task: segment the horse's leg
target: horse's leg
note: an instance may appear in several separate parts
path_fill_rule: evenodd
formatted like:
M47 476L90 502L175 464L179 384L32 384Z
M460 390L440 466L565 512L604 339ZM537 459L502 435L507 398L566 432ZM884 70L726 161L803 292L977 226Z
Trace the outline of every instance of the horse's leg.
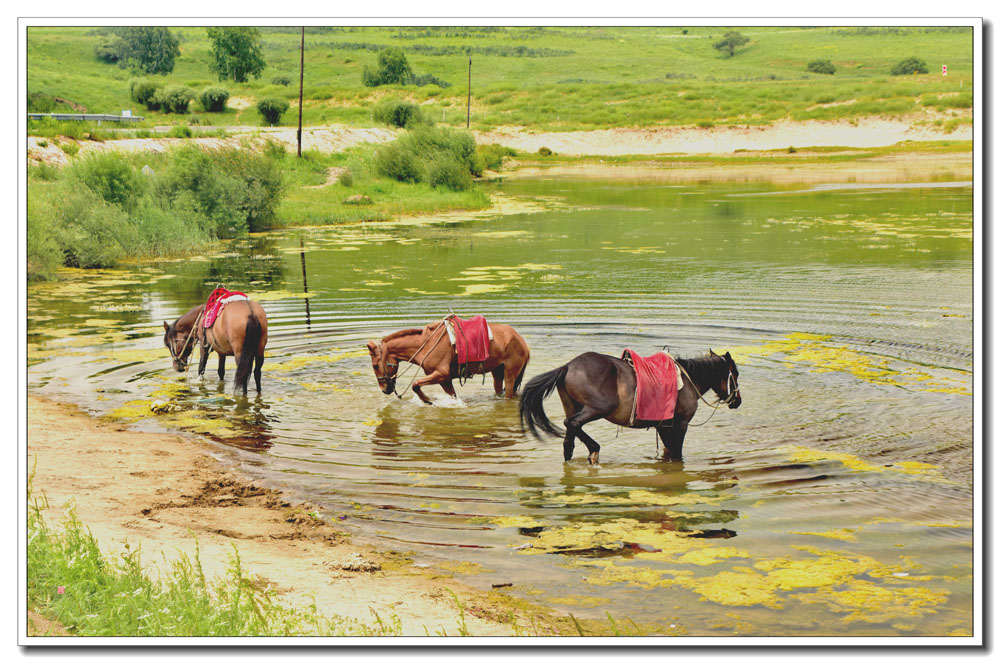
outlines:
M494 384L495 395L499 397L503 394L504 386L505 366L502 364L492 371L492 373Z
M199 359L198 376L202 377L205 371L211 348L206 339L202 338L199 348L200 350Z
M580 410L581 406L571 399L562 384L559 384L557 388L558 394L562 403L568 421L571 416ZM574 452L575 444L576 430L567 425L564 440L564 461L571 461Z
M426 404L432 404L432 400L425 395L421 388L428 385L439 384L450 378L438 370L434 370L433 372L414 381L412 389L417 396ZM454 393L452 388L452 395Z
M218 363L218 375L220 380L224 380L225 371L226 355L220 352L218 355L219 360Z
M599 410L589 405L584 405L579 412L567 417L564 423L568 433L570 430L588 447L588 462L592 465L597 465L599 461L599 457L600 445L592 438L582 430L582 426L591 421L603 418L611 414L611 411L605 411Z
M524 367L524 363L515 362L509 362L506 366L506 373L504 377L504 383L505 397L512 400L516 394L516 387L518 379Z
M262 365L264 361L264 357L263 354L260 354L255 357L254 376L257 392L260 393L261 391L261 381Z
M440 385L445 392L450 396L457 399L457 395L454 388L452 379L448 379L443 381Z
M662 426L657 428L664 445L663 460L682 460L682 449L684 440L688 426L688 420L681 423L676 423L671 427L666 427Z

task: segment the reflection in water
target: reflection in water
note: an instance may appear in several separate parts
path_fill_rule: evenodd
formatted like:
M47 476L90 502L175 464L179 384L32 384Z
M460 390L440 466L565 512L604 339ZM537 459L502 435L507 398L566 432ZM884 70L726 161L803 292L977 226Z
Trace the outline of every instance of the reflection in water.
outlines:
M690 634L729 634L728 622L762 635L961 633L971 629L972 435L971 197L967 188L842 191L737 197L730 194L768 192L762 185L667 187L550 180L504 184L510 195L561 196L569 206L548 212L452 225L339 227L230 243L221 255L83 275L55 286L33 286L29 294L29 383L33 390L71 399L142 429L187 429L239 449L270 481L320 505L359 538L412 551L426 562L461 561L482 565L473 583L514 580L513 592L570 609L577 616L628 616L659 632L679 623ZM451 309L464 317L477 314L517 327L533 350L527 380L589 349L616 355L626 346L651 353L666 345L679 357L732 349L748 403L738 411L689 432L683 462L661 461L652 431L619 430L604 421L593 424L592 437L614 451L596 468L581 460L563 464L559 440L537 440L521 432L516 403L494 398L491 384L465 383L456 402L434 406L383 396L372 377L365 340L442 316ZM157 326L203 300L209 286L219 282L260 293L271 324L262 396L234 400L210 369L204 379L173 375Z

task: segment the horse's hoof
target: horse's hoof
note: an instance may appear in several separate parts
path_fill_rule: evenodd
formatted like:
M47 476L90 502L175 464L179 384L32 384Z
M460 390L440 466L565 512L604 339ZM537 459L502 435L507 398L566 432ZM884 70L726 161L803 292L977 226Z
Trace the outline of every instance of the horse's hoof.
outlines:
M589 456L588 459L590 465L594 465L595 466L599 464L599 455L598 453L594 453Z

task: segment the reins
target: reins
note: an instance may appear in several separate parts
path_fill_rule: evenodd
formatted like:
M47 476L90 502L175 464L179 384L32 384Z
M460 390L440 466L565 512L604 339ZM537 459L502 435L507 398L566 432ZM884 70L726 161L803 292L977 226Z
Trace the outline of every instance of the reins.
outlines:
M416 365L418 368L423 369L423 362L436 347L446 333L445 324L443 321L439 328L440 332L435 342L420 361L418 364L413 361L431 339L430 335L413 354L407 361L413 366ZM419 371L416 371L403 393L408 392L419 375ZM410 365L400 373L398 373L390 378L386 377L386 382L390 379L396 380L403 375L409 370ZM400 400L403 396L396 389L394 384L393 392ZM388 356L385 363L388 369ZM380 377L379 382L383 381ZM398 369L398 361L396 365Z
M167 345L170 351L173 359L182 365L186 371L189 364L188 360L184 358L188 350L189 345L196 333L199 324L205 311L204 306L199 313L184 344L180 353L178 354L174 352L172 344ZM193 351L193 346L191 348Z
M707 424L714 415L716 411L724 405L728 405L733 401L738 390L738 384L736 391L730 387L735 383L735 379L730 368L727 380L727 388L729 392L726 399L718 398L715 403L711 403L704 397L703 393L698 393L699 398L707 405L714 410L705 421L699 424L687 424L690 426L701 426ZM696 391L698 391L697 385L684 367L680 362L676 362L678 366Z

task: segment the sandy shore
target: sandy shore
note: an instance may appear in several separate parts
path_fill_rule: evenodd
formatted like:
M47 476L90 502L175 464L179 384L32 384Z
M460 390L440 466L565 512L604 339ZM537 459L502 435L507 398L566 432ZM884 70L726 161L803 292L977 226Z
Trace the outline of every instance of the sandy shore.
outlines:
M519 127L473 132L478 143L495 143L532 153L544 147L566 156L603 156L677 154L730 154L737 150L767 150L824 146L875 147L888 146L904 141L972 140L972 125L961 125L949 134L928 123L928 119L942 119L935 115L901 119L865 118L854 121L830 121L780 122L765 126L614 128L602 130L563 132L532 132ZM247 143L259 145L268 140L283 144L293 152L297 143L295 128L223 127L229 135L225 138L213 137L173 138L162 137L122 139L102 141L75 141L61 136L59 143L77 142L81 154L112 149L129 152L163 151L173 146L195 144L206 147L239 146ZM362 128L343 125L310 126L303 129L303 149L324 152L337 152L362 143L382 143L394 140L398 132L389 128ZM54 140L28 136L27 143L30 161L62 165L68 163L68 157Z
M284 496L235 472L227 462L227 449L196 439L167 434L139 433L95 419L72 406L28 396L28 460L35 469L33 492L48 497L50 522L57 522L70 504L109 556L121 553L126 543L141 546L142 558L153 578L182 553L193 559L197 542L206 576L223 576L235 543L246 571L274 587L285 604L303 607L315 600L321 614L342 616L374 625L376 613L384 620L398 616L404 635L458 634L461 615L449 588L463 604L465 625L471 635L510 636L511 601L498 592L478 592L459 583L445 569L415 567L404 555L352 544L341 530L308 515L314 506L289 503ZM382 568L376 571L351 571L340 568L340 561L356 555ZM60 633L61 627L36 614L30 620L29 634ZM546 622L540 611L534 613L535 623Z

